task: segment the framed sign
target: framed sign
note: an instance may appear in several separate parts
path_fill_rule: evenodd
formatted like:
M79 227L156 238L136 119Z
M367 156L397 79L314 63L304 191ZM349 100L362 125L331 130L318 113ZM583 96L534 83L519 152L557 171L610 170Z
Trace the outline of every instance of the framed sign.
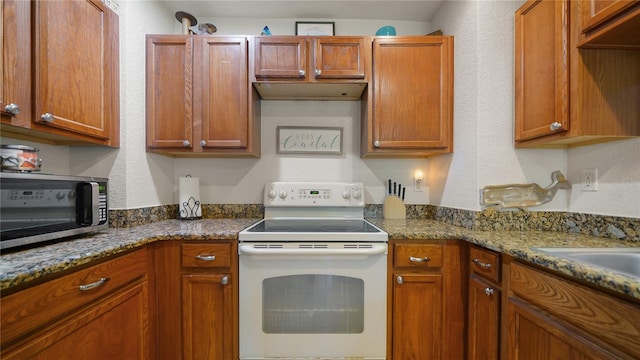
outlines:
M276 139L277 143L276 152L279 154L318 154L341 155L343 146L343 128L339 127L314 127L292 126L278 126L276 129Z
M301 36L335 36L335 22L305 22L297 21L296 24L295 34Z

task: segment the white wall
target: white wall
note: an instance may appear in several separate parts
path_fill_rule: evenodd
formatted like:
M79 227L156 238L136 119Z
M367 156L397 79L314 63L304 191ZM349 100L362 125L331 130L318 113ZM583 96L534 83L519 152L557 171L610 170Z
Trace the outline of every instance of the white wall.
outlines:
M571 192L560 191L551 203L532 210L553 210L640 217L640 139L636 139L564 150L514 150L513 145L513 14L523 1L514 1L446 1L432 23L348 20L336 21L336 34L369 35L382 25L393 24L400 34L421 34L440 27L447 34L455 34L455 55L454 154L425 159L359 159L359 108L356 102L321 102L263 101L262 157L257 159L175 159L145 152L144 74L145 48L144 38L147 33L178 33L180 28L175 18L155 1L120 1L121 109L121 149L107 149L96 147L68 148L38 144L45 159L45 172L109 176L111 183L110 205L113 209L134 208L176 203L178 178L188 173L200 177L203 201L207 203L261 203L261 183L272 180L306 180L312 175L324 180L364 181L366 185L366 202L381 203L384 195L384 181L390 178L409 186L415 169L423 169L428 185L424 192L414 193L407 187L407 203L418 204L426 203L462 209L479 210L479 189L486 185L535 182L543 186L549 185L551 171L561 170L575 185L583 168L598 167L600 188L596 193L582 193L577 185ZM337 157L307 157L275 155L275 126L295 124L315 125L338 124L345 127L344 155ZM274 34L293 33L294 19L213 19L221 34L232 33L257 34L266 23ZM17 143L11 139L1 138L2 144Z
M552 202L531 209L575 212L634 217L640 217L640 138L597 145L579 147L568 150L558 149L513 149L514 93L514 12L525 1L446 1L431 24L455 35L455 113L454 155L430 159L431 205L479 210L479 189L487 185L514 183L537 183L543 187L551 184L550 175L553 170L561 170L574 185L571 191L559 190ZM580 170L594 167L599 169L600 187L598 192L588 193L580 191Z
M262 101L262 155L260 159L227 159L221 158L175 159L145 152L144 111L144 34L178 33L182 30L175 18L156 3L147 1L123 1L120 10L122 73L122 102L121 123L123 140L124 169L114 167L111 177L112 182L126 178L126 198L122 206L118 203L112 208L134 208L177 203L178 178L187 174L200 178L202 201L206 203L262 203L262 187L266 181L283 180L306 180L361 181L366 183L366 202L381 203L384 197L384 181L389 178L408 184L414 171L420 169L427 173L428 159L362 160L359 156L359 102ZM307 157L275 154L275 126L280 125L304 125L327 126L330 124L344 127L344 155ZM219 34L258 34L268 24L273 34L293 34L295 19L209 19L203 18L198 21L215 23ZM380 26L390 24L395 26L399 34L426 33L430 24L417 22L342 20L336 22L336 34L341 35L373 34ZM422 192L407 192L407 203L428 204L428 191ZM140 21L140 19L154 19L154 21Z

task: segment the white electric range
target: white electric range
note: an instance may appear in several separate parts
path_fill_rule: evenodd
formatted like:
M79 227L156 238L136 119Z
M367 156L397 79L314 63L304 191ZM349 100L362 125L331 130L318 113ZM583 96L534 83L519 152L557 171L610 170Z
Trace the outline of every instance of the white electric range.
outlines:
M384 359L386 352L386 303L387 233L364 219L364 187L362 183L324 183L277 182L266 184L264 193L265 219L241 232L239 236L240 296L240 359Z

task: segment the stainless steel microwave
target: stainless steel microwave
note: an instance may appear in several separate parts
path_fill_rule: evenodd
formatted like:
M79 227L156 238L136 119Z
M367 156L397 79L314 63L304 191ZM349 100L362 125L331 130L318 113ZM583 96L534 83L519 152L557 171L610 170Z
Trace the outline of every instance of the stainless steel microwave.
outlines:
M50 175L37 173L20 173L0 172L0 249L5 249L63 238L108 228L108 178Z

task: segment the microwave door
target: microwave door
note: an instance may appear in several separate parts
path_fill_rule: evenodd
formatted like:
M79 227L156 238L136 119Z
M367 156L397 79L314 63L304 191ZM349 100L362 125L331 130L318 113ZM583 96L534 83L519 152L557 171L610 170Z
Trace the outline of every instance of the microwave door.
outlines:
M77 224L81 226L87 226L98 225L100 221L99 211L100 213L99 194L99 184L95 182L85 182L77 184L76 192Z

